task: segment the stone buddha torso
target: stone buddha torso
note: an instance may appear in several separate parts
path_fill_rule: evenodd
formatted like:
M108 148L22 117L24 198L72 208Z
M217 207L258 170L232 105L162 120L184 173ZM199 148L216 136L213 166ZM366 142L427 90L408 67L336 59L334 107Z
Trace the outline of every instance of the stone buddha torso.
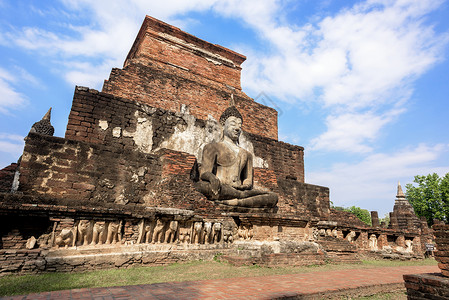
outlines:
M232 145L226 142L220 142L216 144L221 150L217 155L216 159L217 167L216 175L220 180L222 184L227 184L231 186L242 186L242 179L241 175L247 165L248 158L252 155L243 148Z

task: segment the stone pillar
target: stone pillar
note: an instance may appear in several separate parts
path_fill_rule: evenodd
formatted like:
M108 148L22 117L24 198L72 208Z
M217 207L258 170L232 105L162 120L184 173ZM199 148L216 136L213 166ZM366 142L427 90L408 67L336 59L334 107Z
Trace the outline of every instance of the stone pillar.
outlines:
M372 226L374 227L378 227L380 226L379 222L378 213L377 211L371 211L371 216Z
M390 225L389 227L393 229L399 229L398 221L396 216L397 215L392 212L390 212Z
M359 247L363 249L369 249L368 234L366 231L362 231L360 234L360 235L356 241L356 242L358 246Z
M385 234L381 234L378 238L378 249L381 250L382 250L384 246L388 246L387 236Z

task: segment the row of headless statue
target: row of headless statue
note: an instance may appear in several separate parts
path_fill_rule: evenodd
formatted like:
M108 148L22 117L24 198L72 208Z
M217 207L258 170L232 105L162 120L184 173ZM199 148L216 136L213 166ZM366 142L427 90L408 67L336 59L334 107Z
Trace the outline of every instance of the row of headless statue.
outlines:
M222 242L227 243L232 243L233 239L232 230L225 228L220 222L182 222L171 220L156 219L155 221L147 220L142 220L139 226L139 236L137 240L138 243L178 243L207 244L218 243Z
M351 243L355 243L359 235L359 234L354 231L350 231L346 234L341 233L335 228L333 229L315 229L314 234L316 240L320 237L324 237L343 238ZM383 249L388 249L395 250L403 252L413 252L413 241L407 238L404 243L406 248L396 245L393 247L389 245L381 247ZM375 234L370 234L368 240L368 248L372 251L376 251L380 250L378 246L378 236Z
M110 221L112 222L105 221L79 220L75 226L71 228L64 228L55 239L55 245L59 247L83 246L100 244L115 244L121 242L122 236L122 231L123 221Z
M153 220L147 219L142 219L137 226L138 236L125 241L123 239L123 221L113 221L79 220L73 228L63 228L56 237L52 246L62 247L85 246L120 244L144 244L153 243L203 244L226 243L233 243L235 233L240 240L250 240L253 236L252 226L241 226L235 230L234 226L217 222L199 221L195 222L189 221L180 221L158 218ZM133 232L130 236L136 235Z

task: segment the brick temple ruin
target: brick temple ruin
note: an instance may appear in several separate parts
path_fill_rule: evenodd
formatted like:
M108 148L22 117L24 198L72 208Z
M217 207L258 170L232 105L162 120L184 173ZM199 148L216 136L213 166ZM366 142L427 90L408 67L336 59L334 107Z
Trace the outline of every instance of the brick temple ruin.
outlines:
M350 213L330 209L329 188L305 183L303 147L288 144L278 140L277 113L275 109L257 103L242 91L240 77L245 56L220 46L209 43L147 15L122 68L114 68L100 91L76 86L65 137L54 137L49 111L43 119L35 124L26 138L23 154L17 163L0 170L0 274L52 271L82 271L92 269L164 264L199 259L211 259L219 255L235 264L258 264L267 266L357 262L364 256L384 258L422 258L425 244L433 237L425 221L418 219L399 187L390 225L379 224L377 212L372 212L372 226L368 226ZM237 151L246 169L245 179L236 177L241 187L228 188L253 202L232 200L222 193L227 188L224 181L218 190L208 178L220 178L215 167L227 170L227 163L219 162L204 149L212 145L220 151L227 147L219 142L228 123L222 113L231 107L234 112L233 119L239 128L234 132L239 139L227 151ZM205 172L205 159L215 165ZM200 182L206 189L196 188ZM212 196L203 191L210 188Z

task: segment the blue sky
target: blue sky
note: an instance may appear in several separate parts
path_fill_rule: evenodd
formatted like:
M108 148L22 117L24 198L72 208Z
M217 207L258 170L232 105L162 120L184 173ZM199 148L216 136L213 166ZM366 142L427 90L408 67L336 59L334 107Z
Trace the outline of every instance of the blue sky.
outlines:
M330 187L332 200L335 205L355 206L377 211L382 216L393 208L397 181L411 183L414 175L436 172L442 176L449 171L449 61L449 2L436 0L411 0L323 1L301 0L292 1L258 0L124 1L96 0L24 1L0 0L0 167L17 160L23 148L23 140L33 123L41 119L49 107L53 107L52 120L56 136L64 136L75 84L100 90L112 67L121 67L146 14L151 15L210 42L222 45L248 56L242 67L242 87L247 94L261 102L279 108L279 140L305 147L306 182Z

